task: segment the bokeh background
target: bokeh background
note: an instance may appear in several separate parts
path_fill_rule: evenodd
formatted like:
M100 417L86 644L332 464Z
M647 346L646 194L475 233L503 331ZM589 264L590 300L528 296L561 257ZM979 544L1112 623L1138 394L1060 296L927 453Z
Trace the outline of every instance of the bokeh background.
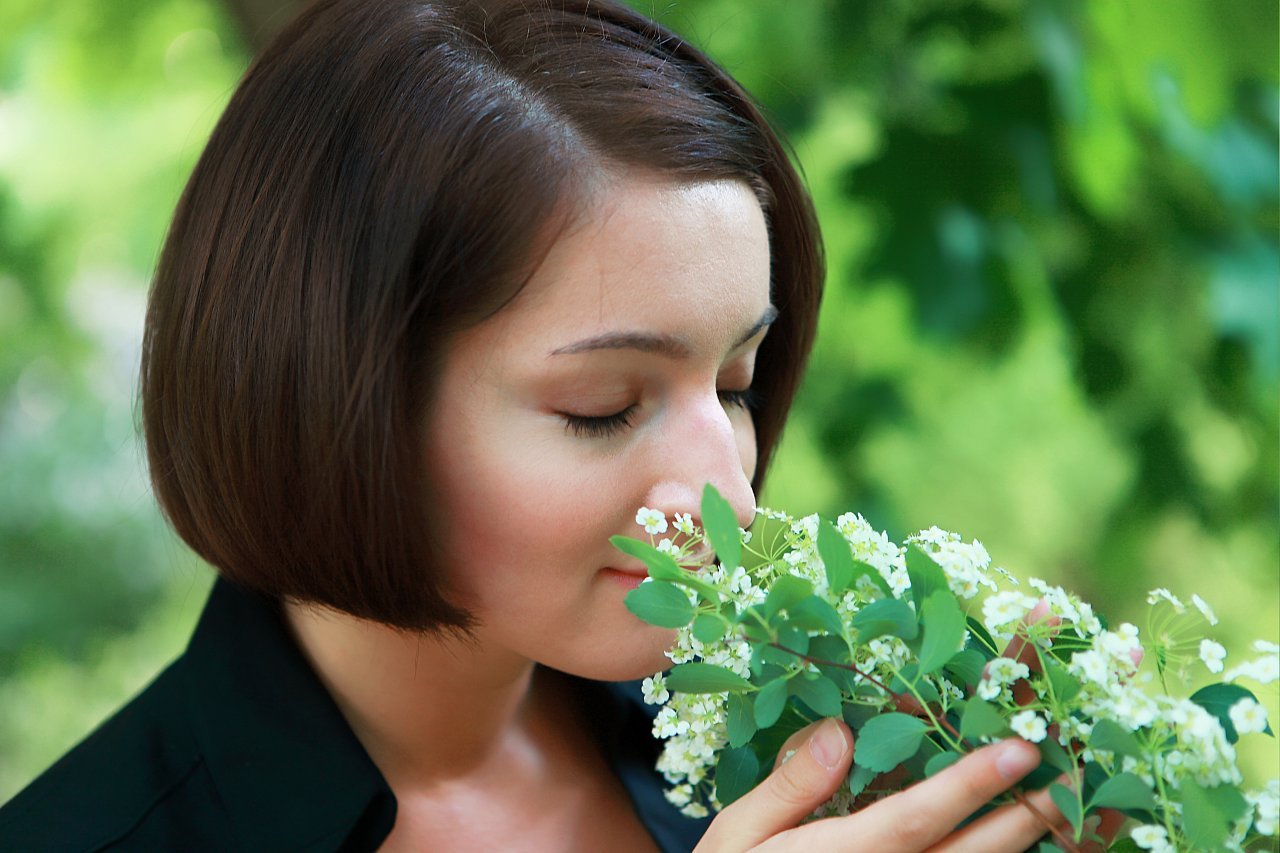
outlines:
M982 539L1003 566L1072 587L1113 619L1143 622L1145 592L1156 585L1205 597L1224 619L1216 634L1240 660L1250 640L1280 634L1280 247L1278 243L1278 19L1274 0L670 0L635 3L702 46L754 91L792 141L820 209L831 269L818 347L763 503L797 512L858 510L896 537L934 523ZM212 577L166 530L153 505L134 428L136 367L149 274L173 206L196 156L255 48L297 9L295 0L6 0L0 7L0 803L19 789L181 652ZM1249 754L1251 774L1276 776L1280 756L1272 740ZM1259 691L1277 720L1277 685Z

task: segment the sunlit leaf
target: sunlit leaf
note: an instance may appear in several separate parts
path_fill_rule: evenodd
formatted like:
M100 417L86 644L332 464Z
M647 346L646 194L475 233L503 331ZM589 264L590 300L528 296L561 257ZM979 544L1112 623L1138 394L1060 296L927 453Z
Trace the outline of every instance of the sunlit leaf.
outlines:
M690 662L677 665L670 670L666 678L667 687L674 692L695 693L741 692L750 689L750 683L737 674L718 666L702 662Z
M695 609L685 593L677 587L664 581L649 581L628 592L624 599L625 606L635 615L649 624L667 628L678 628L686 626L694 617Z
M856 743L854 760L859 765L878 772L888 772L915 754L918 749L926 731L926 724L918 718L901 713L891 712L874 717L863 725Z

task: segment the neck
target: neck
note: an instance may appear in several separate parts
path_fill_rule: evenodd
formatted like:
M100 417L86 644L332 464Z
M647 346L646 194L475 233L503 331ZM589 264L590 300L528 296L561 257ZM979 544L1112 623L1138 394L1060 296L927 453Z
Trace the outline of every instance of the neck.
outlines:
M447 782L481 774L522 751L533 722L532 691L534 664L511 652L486 650L478 643L395 630L387 626L332 611L287 602L283 610L296 640L376 765L388 780L408 780L416 786Z

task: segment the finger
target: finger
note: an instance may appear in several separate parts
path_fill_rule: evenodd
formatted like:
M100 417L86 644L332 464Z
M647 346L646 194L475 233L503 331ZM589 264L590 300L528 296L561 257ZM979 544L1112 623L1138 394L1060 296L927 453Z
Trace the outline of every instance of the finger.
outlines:
M783 744L775 758L773 769L775 771L798 751L814 733L822 721L818 721L807 726L791 735Z
M795 753L754 789L724 809L713 821L697 850L745 850L795 826L815 809L830 798L844 780L852 760L853 735L841 720L827 719L813 726L811 734Z
M929 849L933 853L991 853L1006 850L1017 853L1031 847L1049 832L1051 826L1067 836L1072 828L1054 804L1047 788L1026 794L1026 799L1032 809L1021 803L1012 803L995 809L948 837L941 844Z
M818 850L870 850L921 851L937 843L953 831L956 825L1022 778L1040 763L1039 753L1030 743L1014 738L980 749L932 777L846 817L825 820L806 826L806 848Z

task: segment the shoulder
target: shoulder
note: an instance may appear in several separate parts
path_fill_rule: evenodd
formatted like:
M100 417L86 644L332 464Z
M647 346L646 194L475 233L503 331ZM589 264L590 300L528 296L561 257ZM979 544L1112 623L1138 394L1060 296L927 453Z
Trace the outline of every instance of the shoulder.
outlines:
M209 813L216 800L194 739L183 718L182 658L159 675L148 687L0 809L0 849L45 850L94 850L121 846L133 848L171 846L198 829L206 839L218 826Z

